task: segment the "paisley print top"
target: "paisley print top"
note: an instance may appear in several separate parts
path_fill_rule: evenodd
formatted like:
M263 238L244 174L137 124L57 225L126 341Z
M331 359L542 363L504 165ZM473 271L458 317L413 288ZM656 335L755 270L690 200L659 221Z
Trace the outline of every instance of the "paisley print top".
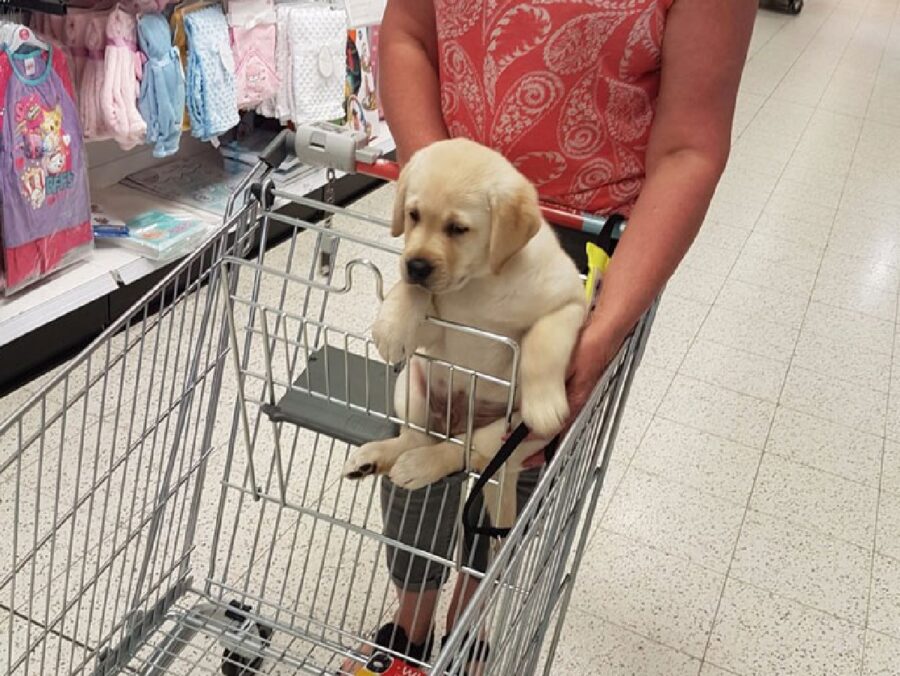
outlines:
M644 182L646 150L660 83L661 49L667 13L674 0L435 0L443 114L450 136L470 138L501 151L534 183L545 200L592 213L628 215Z

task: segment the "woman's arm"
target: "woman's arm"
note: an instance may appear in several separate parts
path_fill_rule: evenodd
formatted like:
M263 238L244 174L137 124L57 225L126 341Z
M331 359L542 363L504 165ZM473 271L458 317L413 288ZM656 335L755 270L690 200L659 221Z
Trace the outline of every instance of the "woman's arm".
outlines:
M433 0L389 0L382 23L380 42L381 78L379 93L387 121L395 140L399 162L403 165L416 150L435 141L448 138L448 134L442 117L438 71L437 41Z
M573 413L582 407L609 360L680 263L700 228L729 154L735 101L758 4L757 0L676 0L669 13L664 36L661 72L661 87L646 159L646 181L605 276L593 320L584 332L573 361L573 375L569 385Z

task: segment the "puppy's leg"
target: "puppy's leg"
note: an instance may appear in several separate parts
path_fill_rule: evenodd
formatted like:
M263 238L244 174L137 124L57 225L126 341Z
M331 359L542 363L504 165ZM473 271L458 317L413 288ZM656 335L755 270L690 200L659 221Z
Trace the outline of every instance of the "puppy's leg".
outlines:
M397 363L406 357L411 356L416 349L421 346L427 336L423 335L424 321L431 305L431 295L423 289L401 281L396 284L384 299L372 328L373 340L380 355L389 363Z
M343 477L350 479L358 479L375 474L385 474L391 471L398 459L410 450L427 446L433 440L429 436L409 428L404 428L398 437L390 439L371 442L360 447L350 455L343 467Z
M359 479L372 474L384 474L390 472L398 458L404 453L412 449L435 444L437 439L404 425L399 436L391 439L374 441L363 445L350 454L343 468L343 477L350 479ZM397 380L394 395L394 409L397 415L405 419L408 412L408 422L423 428L426 420L425 399L418 373L421 366L414 357L400 373Z
M465 469L465 449L463 445L444 441L430 446L411 449L398 458L390 472L391 482L409 490L421 488L437 481L446 476ZM472 469L482 472L501 446L506 432L506 422L502 418L473 432L471 459ZM514 474L518 472L521 462L544 446L547 442L539 440L526 440L520 444L513 456L507 462L507 470ZM511 484L513 501L511 509L514 520L516 510L515 501L515 480ZM508 507L503 514L509 514Z
M585 314L584 305L571 303L540 319L525 335L522 342L521 369L521 414L529 429L537 435L550 435L558 432L569 416L569 409L565 387L566 372Z
M484 488L483 495L484 504L492 525L496 528L511 528L517 516L517 485L519 473L519 468L509 468L505 467L494 477L499 484L487 483Z

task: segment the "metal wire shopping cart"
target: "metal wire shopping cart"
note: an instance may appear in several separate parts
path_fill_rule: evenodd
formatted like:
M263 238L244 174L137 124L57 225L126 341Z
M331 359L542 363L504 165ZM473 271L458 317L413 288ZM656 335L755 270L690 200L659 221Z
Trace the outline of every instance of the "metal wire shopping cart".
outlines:
M384 219L287 193L274 185L269 172L290 148L307 160L390 178L397 169L347 135L314 127L282 136L236 192L223 226L0 427L0 674L264 674L329 673L362 645L371 644L370 632L391 612L392 592L383 561L385 546L404 547L383 537L374 481L343 481L340 470L353 444L392 433L403 421L388 405L396 371L379 360L366 330L399 250L380 235ZM479 634L491 638L488 674L532 674L549 665L588 533L578 525L593 514L628 390L652 320L652 310L643 318L598 385L589 404L562 441L515 526L483 574L476 594L437 657L419 667L431 673L465 673L464 653ZM286 200L329 211L335 217L318 224L297 220L274 208ZM256 245L276 222L291 229L286 243L272 250ZM415 552L452 576L464 567L462 560ZM439 364L474 389L489 376ZM490 381L514 394L515 376ZM519 349L505 337L486 334L482 337ZM584 223L572 214L556 213L556 220ZM323 277L318 261L327 253L329 264Z

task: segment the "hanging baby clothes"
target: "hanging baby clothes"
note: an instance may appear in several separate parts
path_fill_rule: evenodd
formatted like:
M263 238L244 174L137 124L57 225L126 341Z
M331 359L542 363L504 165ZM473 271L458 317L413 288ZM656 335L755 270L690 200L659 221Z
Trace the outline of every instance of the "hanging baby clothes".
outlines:
M104 50L106 31L107 13L90 14L84 31L85 61L82 72L80 94L78 101L80 116L85 138L93 140L108 138L110 134L101 111L101 95L103 91L105 76Z
M280 83L276 70L276 48L277 34L275 9L271 0L230 0L228 18L231 28L235 65L236 92L238 107L242 110L252 109L276 94Z
M78 11L76 7L67 11L65 18L65 39L71 50L73 58L73 66L74 84L76 91L80 93L80 89L84 68L87 61L87 52L85 44L85 34L92 15L85 11Z
M136 19L117 5L109 15L106 27L105 72L100 100L103 117L113 137L123 149L128 150L143 142L146 137L147 127L137 108L138 84L142 70L142 61L137 46Z
M190 115L192 135L203 140L213 140L239 123L234 76L234 62L229 39L227 23L221 5L214 5L186 14L184 21L188 44L188 66L186 72L186 89L188 110Z
M290 121L292 101L290 85L292 80L290 68L289 45L291 40L289 23L290 7L286 4L277 4L275 8L276 16L275 67L279 81L279 85L271 95L258 104L256 111L263 116L279 119L282 123Z
M0 101L3 107L0 128L0 184L2 188L2 216L3 264L6 280L5 293L11 293L51 272L84 256L91 248L90 202L81 128L65 57L51 47L48 51L4 51L0 56Z
M183 71L177 48L172 45L169 24L161 13L143 15L138 22L138 34L141 50L147 57L140 88L139 109L147 125L147 142L154 144L154 156L163 158L178 151L185 100L185 87Z
M333 6L312 4L289 7L289 44L290 80L285 82L285 87L291 90L291 102L290 119L296 124L333 120L343 118L346 71L345 51L347 38L347 21L345 12Z

